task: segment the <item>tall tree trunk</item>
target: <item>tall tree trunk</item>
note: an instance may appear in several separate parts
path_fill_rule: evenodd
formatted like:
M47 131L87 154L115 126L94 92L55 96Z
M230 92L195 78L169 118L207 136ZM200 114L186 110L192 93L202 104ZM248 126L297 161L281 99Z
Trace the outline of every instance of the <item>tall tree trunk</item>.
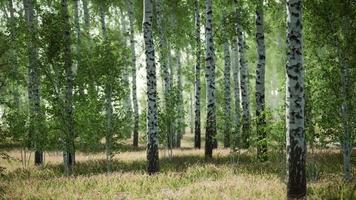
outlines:
M257 128L256 126L258 138L257 152L257 156L260 161L267 161L267 149L266 132L265 125L266 127L265 112L265 57L266 59L265 52L264 29L263 1L259 0L256 10L256 39L257 47L258 61L256 69L256 108Z
M107 172L111 174L112 166L112 147L113 127L113 116L112 95L112 85L111 81L112 77L111 74L111 70L109 70L109 77L111 77L107 81L105 85L105 90L106 106L105 111L106 109L106 118L107 122L106 133L106 148L107 168ZM105 16L104 4L102 3L101 2L100 9L100 17L102 32L105 45L108 42L106 25Z
M240 60L239 59L240 65L240 83L241 93L242 115L242 124L241 143L241 147L244 148L248 148L249 146L250 128L250 119L249 96L249 92L248 81L249 83L248 74L248 66L247 62L245 58L245 45L246 45L243 31L240 23L240 13L236 6L237 24L236 28L238 36L238 41ZM235 5L237 6L236 0L235 1Z
M302 199L306 198L306 173L305 169L306 157L306 145L304 127L304 76L302 46L302 0L287 0L287 56L286 75L287 79L286 100L286 121L287 173L287 199Z
M81 0L75 0L74 3L74 14L75 20L74 18L75 23L76 35L76 56L77 60L76 65L77 71L81 66L81 32L79 14L79 1ZM83 97L84 95L84 89L83 85L79 85L78 91L80 96Z
M212 157L214 138L216 134L216 108L215 85L215 58L213 38L213 31L212 22L213 18L212 11L212 0L205 0L206 8L206 21L205 30L206 40L206 69L207 91L207 110L206 133L205 157L210 158Z
M200 28L200 16L199 1L195 0L195 33L196 47L195 52L196 56L195 75L195 124L194 129L195 133L194 142L195 140L194 147L197 148L201 149L201 124L200 97L200 92L201 88L200 83L200 76L201 56L201 49Z
M348 94L349 92L349 70L348 65L345 60L345 58L341 58L342 61L341 66L341 86L342 84L341 91L342 100L341 109L341 114L343 130L344 134L343 135L343 155L344 179L347 180L351 180L352 176L351 175L352 170L351 169L352 165L351 164L351 154L352 150L351 145L351 134L350 121L349 104L348 102L350 98Z
M8 0L9 7L10 17L8 20L8 22L10 29L10 37L11 41L10 46L11 44L10 55L9 60L12 65L11 68L11 75L13 79L13 84L12 88L13 92L12 91L13 99L13 103L14 109L15 109L17 113L19 111L20 103L20 98L18 89L18 85L19 85L17 81L18 75L18 66L17 53L15 49L16 47L16 32L15 27L16 29L16 23L14 15L15 10L14 9L12 0Z
M128 7L129 25L130 29L129 32L131 53L131 57L132 75L132 92L133 110L134 118L133 139L133 145L134 147L138 147L139 133L139 114L138 109L137 90L137 86L136 75L137 77L136 70L136 57L135 53L134 26L134 22L135 18L134 17L133 2L129 0L126 1Z
M90 35L90 15L88 5L88 0L82 0L83 6L84 24L84 31L89 41L88 45L89 47L88 52L90 57L91 55L92 57L92 50L91 52L92 46L92 41ZM95 86L95 79L93 76L94 73L92 72L90 68L89 67L88 74L88 79L89 83L88 84L88 95L91 97L95 97L97 92Z
M132 114L132 104L130 96L131 92L129 78L129 74L130 70L125 70L123 74L124 75L123 78L125 83L129 89L129 91L127 95L125 96L124 101L124 105L125 109L130 116L131 118ZM122 31L120 32L124 33L125 44L127 44L129 38L128 37L127 31L128 31L126 27L126 17L122 9L120 9L121 23L121 27Z
M143 24L144 34L145 50L146 60L147 82L147 132L148 130L147 137L147 146L148 172L150 175L155 173L159 171L159 154L158 149L159 145L158 136L158 124L157 101L157 83L156 76L155 53L153 39L152 29L153 7L152 0L144 0L144 17Z
M232 52L233 56L232 55L233 65L233 72L234 86L234 90L235 118L235 127L234 125L235 130L234 135L232 140L233 142L232 147L234 151L235 149L239 147L240 139L240 114L241 110L240 105L240 90L239 75L239 71L238 52L238 48L237 37L235 37L231 45Z
M169 68L168 77L169 75L168 82L169 88L171 89L169 94L173 96L172 91L173 93L174 81L174 65L172 56L171 51L171 47L169 42L167 45L168 68ZM176 138L174 137L176 130L176 119L174 118L170 119L168 120L170 120L168 137L167 140L168 138L167 145L168 143L168 148L173 148L176 144ZM171 108L169 109L175 109L175 104L172 102L176 100L173 98L169 98L169 104Z
M61 0L61 13L63 22L64 46L64 66L66 77L66 81L65 104L65 119L66 125L65 123L66 128L64 140L65 144L64 151L64 160L65 174L69 176L72 172L72 168L75 162L75 153L74 140L75 136L73 110L73 79L72 62L71 39L71 31L69 19L68 5L67 0Z
M36 0L24 0L25 13L28 31L28 39L27 43L28 51L28 86L29 108L30 124L29 133L31 141L35 150L35 165L43 165L43 151L41 139L44 138L39 134L41 133L40 126L40 114L41 116L40 106L39 75L39 65L37 45L36 43L37 39L37 19L34 12L34 4L36 4Z
M176 142L176 147L179 148L181 147L181 139L184 133L185 128L184 123L184 112L183 91L182 72L181 53L180 49L178 49L177 52L177 78L178 98L178 125L176 138L177 144Z
M224 44L224 76L225 102L225 113L224 119L225 117L224 128L224 146L225 148L230 147L230 143L231 131L230 126L231 128L231 89L230 85L231 69L230 50L229 42L227 40Z
M164 108L166 113L170 113L168 109L172 109L170 103L171 103L170 98L169 100L171 90L169 73L167 63L167 54L168 52L166 35L165 34L165 26L162 21L162 17L161 0L156 0L156 11L157 21L159 40L159 58L160 66L162 73L163 82L164 94ZM167 135L167 145L168 149L172 149L172 142L171 140L173 133L169 131ZM169 127L173 126L173 122L171 120L167 120L168 126Z

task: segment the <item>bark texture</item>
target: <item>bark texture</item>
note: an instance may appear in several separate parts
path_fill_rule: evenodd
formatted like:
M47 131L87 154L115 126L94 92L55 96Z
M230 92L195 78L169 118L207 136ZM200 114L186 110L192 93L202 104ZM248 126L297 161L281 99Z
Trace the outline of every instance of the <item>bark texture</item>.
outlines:
M245 42L244 33L241 24L240 12L237 7L237 0L235 0L237 22L236 29L238 37L238 45L240 60L239 58L240 68L240 83L241 93L242 115L242 122L241 143L241 147L244 148L249 148L250 126L250 110L249 106L250 102L249 101L249 87L248 70L248 66L247 62L245 58L245 48L246 44Z
M150 175L155 173L159 171L159 156L158 149L159 145L158 136L158 124L157 101L157 83L156 76L155 53L153 41L152 27L153 17L153 7L152 0L144 0L144 15L143 26L144 34L145 50L146 60L147 82L147 144L147 152L148 166L147 170Z
M232 140L233 142L232 147L234 151L235 149L239 147L240 141L240 121L241 116L240 111L241 113L240 94L240 88L239 75L238 48L237 37L235 37L231 45L232 47L232 67L233 71L234 89L234 94L235 114L234 118L235 120L235 124L234 128L235 128L234 134Z
M266 126L265 111L265 63L266 57L265 52L264 29L264 23L263 4L263 0L259 0L256 10L256 36L257 50L258 60L256 68L256 117L257 121L256 125L258 141L257 142L257 156L260 161L267 161L267 146L266 135L267 135L265 127Z
M184 119L184 111L183 92L182 68L181 57L181 52L179 48L177 51L177 78L178 98L178 121L177 125L178 125L177 129L176 140L176 147L179 148L181 147L181 140L184 133L185 128Z
M24 0L25 15L27 26L28 39L27 42L28 64L28 87L29 109L29 115L30 119L29 130L29 134L32 145L35 151L35 165L43 165L43 150L41 140L43 137L41 136L40 117L41 112L40 105L40 88L39 71L40 63L38 58L37 35L37 17L35 14L34 6L37 2L34 0Z
M63 27L64 41L64 65L66 80L65 98L64 102L65 106L64 105L65 115L65 130L64 143L64 162L65 174L69 176L72 172L72 169L75 162L75 152L74 141L75 135L74 124L73 93L73 86L74 78L72 68L73 61L72 61L71 38L71 31L69 19L68 4L67 0L61 0L61 12Z
M195 52L196 56L195 75L195 107L194 111L195 115L194 122L194 147L200 149L201 147L201 121L200 100L201 86L200 82L201 54L201 48L200 27L200 10L199 1L195 0L195 39L196 43Z
M205 157L211 159L214 145L214 139L216 132L216 107L215 84L215 55L214 51L213 32L213 25L212 21L213 19L212 0L205 0L206 12L205 36L206 48L206 70L207 92L206 90L207 98L207 117L206 126Z
M225 42L224 45L224 88L225 96L224 94L225 100L225 113L224 119L225 117L224 128L224 146L225 148L230 147L231 127L231 89L230 85L231 69L230 48L229 42Z
M287 0L287 55L286 76L287 80L286 89L286 128L287 176L287 199L302 199L306 198L306 173L305 169L306 157L306 145L304 125L304 79L302 39L302 0Z
M138 147L139 132L138 133L139 127L139 114L138 110L137 89L137 80L136 59L135 46L134 33L135 35L134 28L134 19L135 21L134 14L133 3L131 0L127 0L128 11L129 21L129 30L130 44L131 52L132 82L132 94L133 112L134 118L133 139L133 145L134 147Z

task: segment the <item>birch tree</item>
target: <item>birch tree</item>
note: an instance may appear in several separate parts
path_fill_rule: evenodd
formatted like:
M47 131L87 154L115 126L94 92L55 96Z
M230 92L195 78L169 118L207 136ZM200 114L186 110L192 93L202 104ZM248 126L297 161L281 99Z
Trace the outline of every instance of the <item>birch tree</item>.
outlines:
M205 155L206 158L211 158L212 156L214 139L216 132L216 107L215 84L215 55L214 51L213 32L213 19L212 0L205 0L206 12L205 36L206 50L206 72L207 92L206 90L207 96L207 118L206 122Z
M40 104L40 87L39 70L40 64L38 56L37 37L37 17L34 8L35 3L36 5L36 0L24 0L25 18L26 18L28 38L27 41L28 65L28 87L29 109L29 122L30 120L29 131L30 139L32 140L33 146L35 150L35 165L43 165L43 152L42 145L40 141L41 137L40 122L40 111L41 113Z
M257 148L257 156L260 161L265 161L267 158L267 151L266 130L265 125L266 127L265 112L265 61L266 57L265 52L264 29L264 21L263 4L263 0L258 0L256 8L256 36L257 50L258 60L256 68L256 108L257 128L256 126L257 132L258 141Z
M131 89L132 94L133 112L134 118L133 139L133 145L134 147L138 147L139 132L138 133L139 127L139 114L138 110L137 89L137 81L136 58L135 45L134 34L135 36L134 27L135 20L134 15L133 3L131 0L127 0L126 3L128 8L129 26L129 36L130 40L131 56L131 60L132 80L132 91Z
M240 105L241 107L240 100L240 91L239 72L239 61L237 37L234 37L234 38L231 45L232 52L232 63L234 86L234 94L235 114L235 124L234 128L235 128L234 136L232 140L233 141L232 148L236 148L239 147L240 131L240 114L241 110Z
M195 52L196 59L195 72L195 107L194 112L195 116L194 121L194 138L195 144L194 142L194 147L200 149L201 147L201 117L200 104L200 93L201 88L200 83L200 77L201 55L201 48L200 27L200 10L199 1L195 0L194 4L195 4L195 38L196 43Z
M225 118L224 127L224 147L230 147L231 128L230 130L231 124L230 125L231 119L231 92L230 83L231 69L230 50L230 46L228 41L227 41L223 44L224 52L224 89L225 95L224 93L225 101L225 113L224 120Z
M250 110L249 106L250 102L249 102L248 73L248 66L247 62L245 58L245 46L246 44L245 39L245 35L242 28L241 23L240 10L236 7L238 6L237 1L238 0L234 0L236 8L236 15L237 23L236 28L238 39L238 43L240 70L240 83L241 93L242 115L242 122L241 143L241 147L246 148L250 147L249 146L250 128Z
M105 96L106 104L105 108L106 116L106 150L107 168L107 172L111 174L112 166L112 161L113 153L112 155L113 125L113 110L112 99L113 87L112 83L113 79L111 71L113 70L108 70L109 72L108 80L105 81ZM104 43L104 45L107 45L108 41L105 13L105 7L104 2L100 3L100 19L102 32Z
M71 38L71 29L69 19L70 18L68 10L68 4L67 0L61 0L61 11L60 9L62 20L63 29L64 55L64 64L66 83L64 104L65 122L64 145L64 153L63 153L65 173L66 175L70 175L72 173L72 169L75 162L75 157L74 140L75 136L74 125L74 118L73 116L74 112L73 105L73 86L74 78L72 68L73 61L72 61Z
M145 49L146 61L147 83L147 152L148 166L147 170L150 175L155 173L159 171L159 154L158 149L159 145L158 136L158 124L157 101L157 89L156 76L155 53L153 41L152 27L153 19L153 5L152 0L144 0L144 16L143 25L144 35Z
M304 127L304 79L302 37L302 0L287 0L287 53L286 76L286 129L287 175L287 199L302 199L306 198L306 173L305 169L306 157L306 145Z
M178 99L178 121L177 125L176 142L176 147L179 148L180 148L181 144L181 140L184 133L185 128L184 121L184 111L183 92L183 79L181 57L181 51L179 48L177 51L177 79Z

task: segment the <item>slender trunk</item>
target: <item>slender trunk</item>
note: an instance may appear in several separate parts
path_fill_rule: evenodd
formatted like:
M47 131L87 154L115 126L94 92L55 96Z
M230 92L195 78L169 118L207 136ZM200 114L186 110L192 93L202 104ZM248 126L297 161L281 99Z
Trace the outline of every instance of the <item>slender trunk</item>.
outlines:
M224 146L225 148L230 147L231 128L231 89L230 85L231 69L230 50L229 42L225 42L224 45L224 75L225 101L225 113L224 119L225 117L224 128Z
M91 52L92 46L92 41L90 35L90 15L88 5L88 0L82 0L83 6L84 24L84 32L87 37L88 43L88 52L90 57L92 57L92 50ZM96 96L96 91L97 93L95 86L95 79L93 76L94 72L89 67L88 72L88 95L93 98L94 97Z
M266 127L265 112L265 56L264 26L263 2L264 1L260 0L258 3L256 11L256 39L257 47L258 61L256 69L256 104L257 132L258 139L257 144L258 142L257 149L257 156L260 161L267 161L267 149L266 132L265 125Z
M234 90L235 118L235 127L234 125L235 130L234 135L232 140L233 142L232 147L234 151L238 146L239 148L240 130L240 114L241 110L240 105L240 92L239 75L239 71L238 52L238 45L237 40L235 37L231 45L232 51L233 57L232 55L233 65L233 72L234 86Z
M74 125L74 120L73 113L74 115L73 104L73 84L74 80L72 68L72 64L71 38L71 31L69 19L68 5L67 0L61 0L61 12L63 23L64 45L64 66L66 77L66 81L65 104L65 118L66 124L65 143L64 156L65 174L69 176L72 172L72 168L75 162L75 153L74 140L75 136Z
M212 22L213 18L212 11L212 0L205 0L206 8L206 23L205 27L206 43L206 66L207 96L207 114L206 131L205 158L211 158L213 150L214 142L214 138L216 134L216 108L215 85L215 58L213 38L213 31Z
M33 144L35 151L35 165L43 165L43 151L41 139L42 141L43 137L39 134L41 134L40 127L40 106L39 75L39 65L37 45L36 43L37 39L37 19L34 12L34 4L36 4L36 0L24 0L25 13L28 31L29 36L27 41L29 61L28 68L28 90L29 106L30 126L29 131L30 139Z
M306 173L305 169L306 157L306 145L304 127L304 72L303 65L302 42L302 11L301 13L302 4L302 0L287 0L287 56L286 75L287 79L286 92L286 132L287 172L287 199L302 199L306 198Z
M159 58L160 66L162 73L164 93L164 108L166 113L170 113L169 110L172 109L170 103L171 103L170 98L169 100L171 90L170 83L169 73L167 63L167 50L168 52L167 44L167 40L165 34L165 27L162 21L161 4L161 0L156 0L156 6L157 26L159 27L158 31L159 39ZM167 145L168 149L172 149L172 145L171 138L173 133L169 131L167 135ZM173 126L173 122L171 120L167 120L168 126L169 127Z
M76 59L77 57L76 67L77 71L81 66L81 32L79 14L79 0L75 0L74 3L74 14L75 20L76 38ZM79 85L78 91L80 96L83 97L84 95L84 89L83 85Z
M9 6L10 16L9 20L10 32L11 45L10 54L10 63L12 63L12 70L11 74L13 79L14 79L12 91L14 109L18 112L20 105L20 101L18 87L17 78L18 74L17 63L18 65L17 57L17 53L15 49L16 47L16 32L15 27L16 29L16 23L14 15L15 10L14 12L13 2L12 0L8 0Z
M201 49L200 28L200 16L199 1L195 0L195 33L196 47L195 52L196 56L195 75L195 123L194 121L195 126L194 127L195 135L194 142L195 140L194 147L197 148L201 149L201 124L200 97L200 92L201 88L200 83L200 75L201 55Z
M348 82L349 70L348 65L343 57L342 59L341 74L341 85L342 83L341 91L342 101L341 108L341 112L343 131L344 132L343 137L343 155L344 179L347 180L351 180L352 176L351 175L351 154L352 150L351 145L351 135L350 122L349 115L350 117L349 108L349 102L348 104L349 98L348 92L349 90L349 80Z
M174 65L172 60L173 60L171 52L171 47L169 43L168 42L167 47L168 51L167 52L169 72L168 75L169 76L168 83L170 90L171 88L170 95L171 95L173 91L174 77ZM167 140L168 148L170 148L170 149L174 147L176 143L174 136L174 135L176 131L176 119L174 118L172 118L169 124L169 131ZM169 103L172 108L169 109L175 109L173 101L175 101L175 99L171 98L169 98Z
M112 168L112 147L113 127L113 116L112 95L112 85L111 81L112 77L111 74L111 70L109 70L109 79L105 85L105 89L106 107L105 106L107 124L106 129L106 148L107 168L107 172L111 174ZM100 6L100 17L102 32L105 45L108 41L107 40L107 30L106 28L104 4L102 3Z
M145 50L146 60L147 82L147 132L147 145L148 173L151 175L159 171L159 154L158 149L159 145L158 136L158 124L157 101L157 87L155 57L155 51L154 49L152 29L153 7L152 0L144 0L144 15L143 26L144 34Z
M125 83L129 89L129 91L127 95L125 96L124 101L124 105L125 109L130 117L132 116L132 104L130 96L131 92L129 78L129 72L131 72L131 68L130 70L125 70L123 74L123 78ZM127 32L125 16L122 9L120 9L121 23L121 31L124 35L124 40L126 45L128 40L129 39L131 39L126 36L128 36Z
M352 99L350 96L350 86L349 75L350 77L349 68L349 61L348 57L347 52L341 52L340 44L338 41L339 51L339 58L341 62L341 69L340 73L341 77L341 96L342 100L341 109L341 116L342 120L343 132L344 132L342 141L343 145L343 157L344 179L349 182L352 178L352 166L351 162L352 146L351 142L352 138L351 136L352 130L350 110L350 99ZM346 46L349 44L350 28L349 24L350 18L346 16L343 19L342 30L343 36L345 40ZM344 7L345 11L348 8ZM347 6L345 3L344 6Z
M179 48L177 51L177 79L178 97L178 125L176 138L177 144L176 142L176 147L179 148L181 147L181 139L184 133L185 128L184 123L184 111L183 92L182 73L181 54L181 52Z
M134 118L133 139L133 145L134 147L138 147L139 132L138 133L139 127L139 116L138 107L137 92L137 88L136 75L137 77L136 70L136 56L135 52L134 27L134 19L135 21L133 7L133 2L129 0L126 1L128 7L129 25L130 30L129 31L131 53L131 57L132 77L132 92L133 110Z
M241 93L242 115L242 124L241 143L241 147L244 148L248 148L249 146L250 128L250 118L249 101L248 74L248 66L247 62L245 58L245 42L244 33L241 26L240 21L240 13L236 7L236 12L237 24L236 29L238 37L238 41L240 60L239 59L240 65L240 83ZM235 0L235 4L236 4L236 0Z

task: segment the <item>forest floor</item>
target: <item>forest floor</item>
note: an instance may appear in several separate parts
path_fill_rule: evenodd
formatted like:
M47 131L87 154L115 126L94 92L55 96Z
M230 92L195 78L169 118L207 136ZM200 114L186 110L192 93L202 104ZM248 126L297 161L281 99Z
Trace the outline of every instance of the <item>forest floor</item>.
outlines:
M34 167L32 163L26 168L22 167L20 151L16 148L6 152L15 159L10 162L0 160L1 166L6 168L6 172L0 179L0 198L7 199L84 199L88 200L111 199L205 199L255 199L272 200L285 199L286 191L285 178L285 165L284 154L271 153L269 161L262 163L255 161L255 153L251 151L241 151L238 156L232 156L229 149L214 149L214 158L208 161L204 160L204 151L190 148L192 136L188 134L184 138L182 149L173 150L173 157L170 158L165 150L160 150L160 168L161 172L153 176L149 176L145 173L146 165L146 155L144 147L137 149L127 148L114 156L113 171L110 175L106 173L105 153L87 153L79 152L76 156L77 162L73 176L69 177L63 177L62 153L56 152L50 152L45 154L46 164L43 168ZM314 200L341 199L356 199L356 183L355 179L349 183L342 182L342 157L339 149L316 150L313 158L314 162L308 161L307 169L308 175L308 199ZM355 151L353 157L353 174L355 174Z

